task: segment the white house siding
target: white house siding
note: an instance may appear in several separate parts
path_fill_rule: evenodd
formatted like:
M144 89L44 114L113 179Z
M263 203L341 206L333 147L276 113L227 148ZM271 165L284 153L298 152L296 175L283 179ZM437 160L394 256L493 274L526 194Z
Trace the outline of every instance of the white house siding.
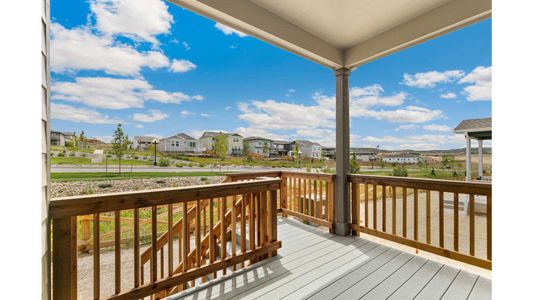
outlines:
M228 143L228 154L233 155L238 155L242 154L243 148L243 137L235 135L227 135Z
M384 162L389 163L394 163L413 164L418 163L420 159L418 158L420 157L384 157L383 160Z
M197 140L184 139L179 137L169 137L171 138L162 139L159 145L160 151L165 152L202 152L203 148L201 142Z
M259 139L255 140L251 140L247 141L249 144L249 151L252 153L266 157L269 157L272 151L272 143L270 140L264 139ZM265 143L267 148L266 154L265 151Z

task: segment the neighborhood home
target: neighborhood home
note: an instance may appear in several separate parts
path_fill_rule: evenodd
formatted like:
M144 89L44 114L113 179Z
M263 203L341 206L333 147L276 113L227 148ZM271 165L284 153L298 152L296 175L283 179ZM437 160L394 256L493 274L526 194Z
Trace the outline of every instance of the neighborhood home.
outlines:
M57 131L50 131L50 144L53 146L65 146L65 143L66 137L64 133Z
M276 151L273 147L272 144L272 140L266 138L258 137L249 137L243 139L244 143L248 143L248 149L249 153L250 153L264 157L268 157L276 155Z
M298 140L291 142L291 149L289 153L289 155L294 156L295 149L298 144L298 148L301 159L302 158L320 159L321 157L322 148L320 144L305 140Z
M134 136L133 142L132 144L132 148L136 150L143 151L147 150L150 145L153 144L154 140L156 140L156 137L148 136Z
M220 131L220 132L207 131L202 134L199 140L202 144L205 149L204 151L214 151L214 145L216 136L220 135L224 135L228 142L228 155L242 155L243 149L244 149L243 138L242 136L236 133L228 133Z
M206 150L205 149L200 141L184 133L180 133L173 136L165 138L160 140L158 148L160 152L171 152L194 153L200 153Z
M366 162L370 162L375 161L377 160L377 156L379 152L378 149L374 148L352 148L350 152L351 155L355 154L356 156L357 161Z
M388 154L383 156L382 160L386 163L391 163L410 164L415 164L419 162L420 161L420 157L418 155L409 153L399 153L397 154Z
M335 147L322 147L323 156L328 159L335 159L335 155L336 149Z
M276 141L272 141L272 146L275 151L277 156L287 156L290 150L290 142L286 141L278 140L274 140Z

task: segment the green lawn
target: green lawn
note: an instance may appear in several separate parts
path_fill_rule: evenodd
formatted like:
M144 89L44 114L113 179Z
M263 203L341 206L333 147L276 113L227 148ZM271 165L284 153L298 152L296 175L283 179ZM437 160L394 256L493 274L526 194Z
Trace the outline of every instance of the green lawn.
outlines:
M105 165L105 158L104 162L96 164L92 164L90 158L86 157L74 157L67 156L63 157L51 157L51 163L59 165L69 164L80 165ZM120 161L124 168L133 165L153 165L153 161L149 161L129 159L124 159ZM108 159L107 162L108 165L118 165L119 163L118 159Z
M464 180L464 173L457 171L456 177L452 175L454 175L453 171L447 170L435 170L435 175L431 175L431 169L407 169L408 177L421 178L437 179L458 180ZM392 176L392 171L363 171L358 174L385 176Z
M205 177L208 176L222 176L226 173L216 172L133 172L123 173L119 176L118 173L92 172L59 172L55 173L51 173L51 177L52 181L68 181L91 180L105 180L128 179L153 178L170 177L176 177L199 176Z

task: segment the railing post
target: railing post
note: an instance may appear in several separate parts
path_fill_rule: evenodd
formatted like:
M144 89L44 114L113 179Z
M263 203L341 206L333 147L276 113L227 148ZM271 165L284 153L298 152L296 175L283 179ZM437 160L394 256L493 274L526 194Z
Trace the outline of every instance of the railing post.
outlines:
M276 210L277 204L277 191L275 190L269 191L270 197L267 197L267 203L268 219L267 223L268 227L267 229L268 239L269 244L277 241L277 208ZM271 252L273 253L269 253L269 257L276 256L278 252L275 250Z
M358 226L360 222L360 193L359 184L358 182L354 180L351 184L352 184L352 214L351 218L352 222L352 225ZM352 227L352 235L359 236L360 236L360 232L355 230Z
M287 209L287 177L282 176L281 189L280 195L281 199L280 200L280 204L282 211L284 210L282 209ZM282 212L282 216L286 219L287 215L286 213Z
M75 216L73 217L68 217L53 219L52 230L52 251L53 289L52 291L54 300L71 299L77 299L77 221Z
M81 247L82 247L81 251L85 252L88 251L88 246L90 241L91 235L90 225L90 221L92 217L88 216L82 216L80 221L81 229ZM94 246L94 241L93 244Z

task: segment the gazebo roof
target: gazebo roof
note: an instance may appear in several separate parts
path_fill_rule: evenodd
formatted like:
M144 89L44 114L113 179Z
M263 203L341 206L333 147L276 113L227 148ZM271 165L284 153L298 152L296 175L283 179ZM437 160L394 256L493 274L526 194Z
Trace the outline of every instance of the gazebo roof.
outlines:
M480 118L478 119L470 119L464 120L454 129L454 133L458 133L458 134L462 133L467 134L472 137L483 140L486 139L492 139L492 127L491 123L493 118Z
M229 1L213 0L169 0L174 3L226 25L331 68L347 67L352 68L386 55L487 18L491 16L491 0L404 0L400 1L380 0L367 1L363 0L290 0L233 0Z

